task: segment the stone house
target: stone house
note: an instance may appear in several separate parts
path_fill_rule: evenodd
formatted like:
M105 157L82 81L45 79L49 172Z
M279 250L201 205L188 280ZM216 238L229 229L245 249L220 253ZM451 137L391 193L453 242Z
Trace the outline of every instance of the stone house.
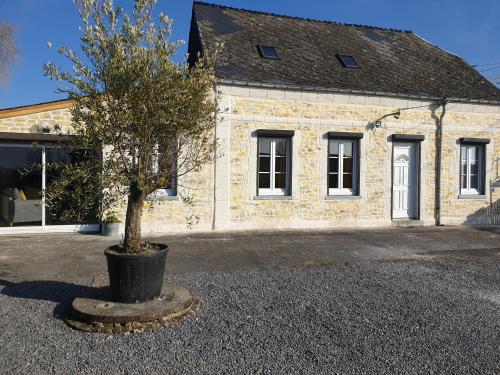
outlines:
M334 228L358 226L487 224L500 223L500 91L461 58L442 49L408 31L303 19L194 2L189 44L190 59L222 41L217 70L221 107L225 112L218 120L216 131L223 153L215 162L184 177L179 189L166 189L157 194L158 203L153 210L144 212L144 233L163 233L188 230L186 218L190 210L199 218L193 231L292 228ZM31 161L65 158L51 149L52 136L44 133L44 128L57 124L70 127L70 100L0 110L0 227L0 231L69 230L97 230L97 222L62 223L47 216L42 208L41 191L49 176L35 176L29 181L20 182L12 171ZM33 140L45 145L37 154L28 146ZM189 210L180 197L186 194L192 197L194 205Z

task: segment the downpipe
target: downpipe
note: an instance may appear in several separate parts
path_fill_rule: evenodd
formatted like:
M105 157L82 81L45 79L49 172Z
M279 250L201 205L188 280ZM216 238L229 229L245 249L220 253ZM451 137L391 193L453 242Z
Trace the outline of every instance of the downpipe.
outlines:
M435 183L435 226L442 226L441 219L441 181L442 159L442 148L443 126L443 119L446 113L446 106L448 102L446 98L443 98L439 103L442 109L442 110L436 122L436 148Z

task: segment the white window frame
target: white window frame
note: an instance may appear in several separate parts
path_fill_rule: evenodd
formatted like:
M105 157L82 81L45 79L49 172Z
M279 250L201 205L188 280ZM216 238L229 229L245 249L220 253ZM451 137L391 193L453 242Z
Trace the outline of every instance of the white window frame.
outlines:
M333 196L357 196L359 193L359 177L358 168L359 150L358 152L359 143L359 139L349 139L331 138L328 140L327 151L327 181L328 195ZM342 162L344 154L344 143L352 143L352 158L353 162L352 179L352 188L343 188L343 162ZM339 142L338 173L338 184L339 188L329 188L329 175L334 173L330 173L330 163L332 158L330 158L330 142Z
M45 195L46 189L46 150L50 148L54 148L54 144L41 142L36 145L41 149L42 179L41 183L42 195L42 206L41 225L8 227L0 227L0 234L21 233L34 233L49 232L53 233L62 232L96 232L100 230L100 223L86 224L62 224L52 225L47 223L46 212L46 199ZM0 142L0 147L16 147L33 148L33 142Z
M291 137L258 137L257 168L257 196L290 196L291 176ZM271 149L270 150L270 188L259 188L260 172L259 168L260 158L260 142L263 140L269 140ZM275 168L276 146L276 141L285 141L286 147L286 152L285 187L284 189L275 187Z
M173 197L177 196L177 172L176 168L175 168L172 174L171 181L170 186L171 184L171 189L163 188L155 190L152 194L155 196L160 197ZM158 172L158 165L159 161L157 156L159 155L158 150L159 147L157 143L157 145L155 145L155 155L153 163L153 169L155 173Z
M173 197L177 196L177 190L175 189L174 182L171 183L172 188L168 189L166 188L158 189L152 193L157 196ZM174 180L174 177L171 178Z
M468 144L464 143L460 145L459 168L459 173L460 195L479 195L483 194L484 168L484 161L483 161L485 150L484 145L476 144ZM478 185L477 189L475 188L471 188L471 153L475 152L477 149L477 171ZM464 175L462 172L462 151L464 149L466 150L465 154L466 172ZM462 186L462 176L466 176L466 187Z

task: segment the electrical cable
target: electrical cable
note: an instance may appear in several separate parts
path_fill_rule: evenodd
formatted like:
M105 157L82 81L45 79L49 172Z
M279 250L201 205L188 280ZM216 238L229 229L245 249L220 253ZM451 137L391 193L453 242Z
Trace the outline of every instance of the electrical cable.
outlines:
M500 63L500 62L495 62L497 63L480 64L470 65L475 68L478 67L484 66L499 65Z
M482 72L498 69L500 69L500 63L499 65L491 68L480 70L478 70L478 72Z

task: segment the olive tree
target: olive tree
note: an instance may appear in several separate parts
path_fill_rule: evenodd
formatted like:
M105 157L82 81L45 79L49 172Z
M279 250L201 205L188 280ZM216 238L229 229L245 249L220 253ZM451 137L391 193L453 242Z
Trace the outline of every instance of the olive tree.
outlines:
M129 253L139 253L145 250L141 240L141 216L149 195L171 183L174 175L178 177L197 170L204 164L214 159L217 147L214 135L217 111L217 94L214 90L216 82L213 67L216 54L198 56L194 64L177 63L172 60L181 42L171 40L172 20L163 14L154 15L155 0L136 0L133 10L128 13L113 4L113 0L74 0L82 20L81 53L61 46L58 52L70 60L73 67L72 71L66 71L49 62L44 67L46 76L65 83L58 90L67 94L74 102L72 109L72 148L76 150L103 149L99 164L85 156L74 163L60 166L59 178L48 191L48 203L65 210L61 198L65 194L76 194L82 202L76 209L80 214L92 205L84 203L83 179L86 185L99 185L101 204L104 208L116 202L125 194L127 201L123 250Z

